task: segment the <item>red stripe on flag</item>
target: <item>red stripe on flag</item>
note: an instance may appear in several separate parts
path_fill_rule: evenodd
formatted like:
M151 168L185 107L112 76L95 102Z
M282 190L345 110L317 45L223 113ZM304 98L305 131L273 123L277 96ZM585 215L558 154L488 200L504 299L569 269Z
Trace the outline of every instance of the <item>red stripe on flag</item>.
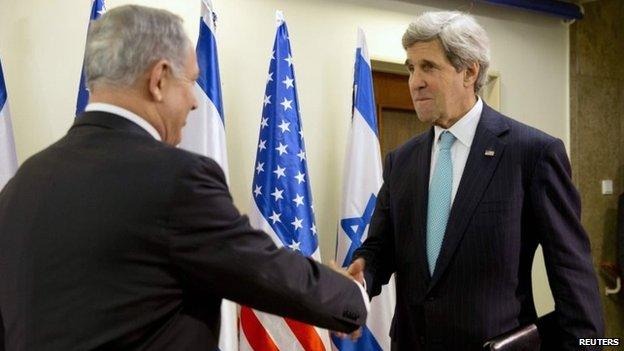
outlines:
M264 328L252 310L247 307L241 306L241 327L249 344L254 351L280 351L276 345Z
M313 326L297 321L286 318L284 318L287 324L293 332L303 347L305 351L325 351L325 348L321 339L316 330Z

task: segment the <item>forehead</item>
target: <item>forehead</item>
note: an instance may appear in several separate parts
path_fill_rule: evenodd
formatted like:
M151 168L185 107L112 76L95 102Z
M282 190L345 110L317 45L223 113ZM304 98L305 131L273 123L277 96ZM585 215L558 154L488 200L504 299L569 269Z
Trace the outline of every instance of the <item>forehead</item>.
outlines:
M434 40L421 42L417 42L413 44L406 49L407 59L408 62L415 63L422 60L435 61L445 60L446 56L442 45L439 39Z

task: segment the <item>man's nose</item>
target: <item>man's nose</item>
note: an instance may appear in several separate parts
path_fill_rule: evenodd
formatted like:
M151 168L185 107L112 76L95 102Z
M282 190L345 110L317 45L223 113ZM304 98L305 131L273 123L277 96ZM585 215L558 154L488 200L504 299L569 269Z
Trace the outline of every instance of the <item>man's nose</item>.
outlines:
M415 71L410 74L408 82L410 89L410 90L415 91L413 90L418 90L426 86L426 83L423 78L421 74L420 74L416 71Z

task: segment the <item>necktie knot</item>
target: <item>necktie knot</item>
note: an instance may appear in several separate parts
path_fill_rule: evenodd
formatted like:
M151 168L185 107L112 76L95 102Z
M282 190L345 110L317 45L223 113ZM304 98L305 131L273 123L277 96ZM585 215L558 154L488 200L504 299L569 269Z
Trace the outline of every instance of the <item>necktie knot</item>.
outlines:
M452 133L448 131L443 131L440 137L439 146L440 150L449 150L456 139L456 138Z

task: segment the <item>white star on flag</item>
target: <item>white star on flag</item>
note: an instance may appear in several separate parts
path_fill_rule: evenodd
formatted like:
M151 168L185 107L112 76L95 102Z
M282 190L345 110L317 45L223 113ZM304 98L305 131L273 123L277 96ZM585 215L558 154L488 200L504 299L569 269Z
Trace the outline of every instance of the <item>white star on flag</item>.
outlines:
M258 147L260 151L266 149L266 140L261 140L258 146Z
M274 225L277 222L281 222L280 218L281 216L281 214L279 214L273 211L272 214L273 215L269 217L273 222Z
M294 87L293 82L295 81L286 75L286 79L283 81L282 81L285 85L286 89Z
M295 251L299 251L300 249L300 247L301 243L296 241L293 241L293 243L287 246L290 248Z
M271 195L275 197L275 201L278 201L279 199L283 199L283 195L282 197L283 190L279 190L276 186L275 190Z
M296 178L298 182L298 184L300 184L306 180L304 178L305 176L306 175L300 172L295 176L293 177Z
M259 162L257 165L256 170L258 175L259 173L264 171L264 167L263 169L264 164L263 162Z
M281 177L285 176L285 172L286 168L283 168L278 165L276 170L272 171L277 175L277 179L279 179Z
M272 97L269 95L267 96L265 96L264 100L264 104L265 106L271 103L270 98Z
M302 161L306 160L305 159L305 152L302 150L300 150L300 151L297 155L300 159Z
M302 225L303 219L298 219L300 218L295 217L293 222L290 223L294 226L294 230L296 230L302 228Z
M288 100L285 96L284 98L284 101L280 103L283 107L284 105L284 111L289 110L287 109L292 109L291 103L292 105L292 100Z
M261 129L265 129L263 128L268 127L268 118L264 118L263 116L261 123Z
M291 201L295 202L296 206L297 207L304 204L303 200L304 198L304 197L298 194L297 194L295 198Z
M273 81L272 77L273 73L274 72L270 72L268 75L267 80L267 82Z
M275 148L279 153L280 156L285 153L287 153L286 149L288 146L287 144L283 144L280 142L278 147Z
M285 121L286 120L282 120L282 123L279 125L277 126L282 130L282 134L283 133L287 131L290 131L289 127L290 123Z
M289 54L287 58L284 59L284 61L288 62L288 65L291 66L292 66L292 63L293 59L291 55Z
M260 195L262 195L261 188L262 190L262 186L257 186L257 184L254 190L254 193L256 197Z

